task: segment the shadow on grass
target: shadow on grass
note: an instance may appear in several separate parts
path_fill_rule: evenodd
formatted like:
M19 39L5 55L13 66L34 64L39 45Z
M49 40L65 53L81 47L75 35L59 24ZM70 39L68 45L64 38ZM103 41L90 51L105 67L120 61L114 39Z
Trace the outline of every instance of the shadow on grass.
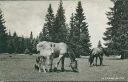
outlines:
M110 66L108 65L96 65L99 66Z
M56 73L54 72L58 73L67 72L78 73L80 72L76 71L78 72L75 72L71 70L67 70L61 71L62 70L58 70L50 72L53 73L53 72Z
M79 73L79 71L66 70L63 71L58 69L58 70L55 71L53 70L50 72L47 73L62 73L66 72L73 73ZM36 71L39 71L39 67L38 69L32 68ZM42 71L43 73L43 70Z
M89 67L95 67L93 66L98 67L108 66L110 65L94 65Z
M124 60L126 59L114 58L110 58L107 60Z

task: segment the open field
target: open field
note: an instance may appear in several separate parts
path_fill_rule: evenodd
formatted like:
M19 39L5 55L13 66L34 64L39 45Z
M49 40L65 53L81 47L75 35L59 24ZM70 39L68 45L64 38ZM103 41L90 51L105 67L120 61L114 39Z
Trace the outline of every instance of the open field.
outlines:
M22 55L13 55L15 54L10 55L6 55L0 54L0 81L76 81L74 80L79 81L114 81L128 81L128 61L127 59L123 60L119 60L113 57L104 57L104 66L97 66L89 67L88 61L87 57L79 58L78 61L79 66L78 64L79 71L78 73L72 72L70 67L69 66L69 60L70 59L66 58L65 63L65 67L66 71L64 72L59 72L61 71L49 73L40 73L36 70L34 70L33 65L35 64L35 60L36 56ZM10 57L11 56L13 57Z

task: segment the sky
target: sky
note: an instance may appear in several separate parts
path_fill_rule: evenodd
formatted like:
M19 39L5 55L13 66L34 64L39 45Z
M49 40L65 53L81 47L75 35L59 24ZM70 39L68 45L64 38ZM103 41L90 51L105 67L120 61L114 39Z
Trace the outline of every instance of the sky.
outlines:
M50 3L52 4L52 7L55 15L59 5L59 1L57 0L42 0L34 1L28 0L26 1L22 0L18 1L14 0L15 1L0 1L0 7L3 13L5 21L5 25L9 31L10 30L12 34L15 30L16 31L18 35L22 36L23 34L25 37L29 37L31 30L33 33L34 37L38 36L41 31L43 27L43 25L45 21L45 16L47 12L47 9ZM105 42L102 40L103 34L106 30L107 26L108 27L106 23L108 22L108 21L107 17L105 13L110 10L108 9L113 6L113 3L109 0L81 0L84 11L86 17L86 21L88 24L89 35L91 36L90 41L91 39L92 47L96 47L98 43L98 42L100 39L103 44ZM75 10L77 6L77 4L79 0L63 0L63 6L65 10L66 23L69 24L71 15L73 13L75 13Z

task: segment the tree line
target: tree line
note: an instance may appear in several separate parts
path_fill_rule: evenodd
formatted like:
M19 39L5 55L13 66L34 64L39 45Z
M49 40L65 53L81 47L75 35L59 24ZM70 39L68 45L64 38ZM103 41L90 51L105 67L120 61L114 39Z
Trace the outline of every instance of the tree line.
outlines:
M33 34L31 31L30 36L29 38L25 38L24 36L19 37L21 36L18 36L16 32L13 33L13 35L11 35L10 31L7 38L7 47L6 45L7 49L6 47L7 51L6 49L7 53L18 53L22 54L20 53L29 54L36 53L36 45L38 41L37 38L33 38Z
M36 51L36 44L40 41L62 42L64 42L68 44L76 55L78 58L81 55L86 56L84 55L89 55L90 51L91 51L90 47L91 47L90 37L88 29L88 23L86 22L86 18L82 5L81 1L78 1L78 4L77 4L75 13L72 13L70 19L70 21L69 26L66 22L65 11L63 7L63 3L62 0L60 0L58 9L56 15L54 14L51 3L47 9L47 13L45 17L45 22L40 33L38 38L33 38L33 36L32 31L29 38L19 37L18 36L16 33L16 31L11 37L10 33L6 33L6 28L4 25L5 22L3 18L2 12L1 10L0 17L0 53L5 52L13 52L21 53L25 52L35 53ZM128 51L128 27L128 1L126 0L111 0L113 3L114 5L111 9L110 7L110 11L106 13L108 20L108 27L104 33L104 35L103 40L107 43L103 44L106 46L106 49L110 55L114 54L115 55L121 55L122 58L126 58Z
M29 38L25 38L24 36L18 36L16 32L14 32L11 36L11 32L9 32L11 31L7 32L7 28L5 26L5 21L3 15L2 10L0 10L0 53L23 53L27 54L36 53L36 45L38 41L38 38L33 38L33 34L31 31L30 36Z
M77 6L76 8L76 12L74 13L72 13L72 15L70 19L70 25L66 24L66 22L65 11L63 7L63 3L62 0L61 0L59 4L59 6L56 14L55 16L51 5L50 3L49 6L47 10L47 13L45 18L45 22L42 30L37 38L33 38L33 36L32 31L29 38L25 38L24 36L19 37L15 31L12 36L10 32L8 33L7 34L6 28L4 24L5 23L2 12L1 10L0 17L0 25L1 32L0 37L0 51L1 49L0 53L6 53L4 52L13 53L36 53L36 45L39 41L43 41L60 42L64 42L70 45L73 50L78 58L81 55L88 55L88 54L90 51L91 44L90 41L90 37L88 31L88 25L85 20L86 20L86 16L85 18L81 2L79 1ZM77 45L79 46L76 46Z

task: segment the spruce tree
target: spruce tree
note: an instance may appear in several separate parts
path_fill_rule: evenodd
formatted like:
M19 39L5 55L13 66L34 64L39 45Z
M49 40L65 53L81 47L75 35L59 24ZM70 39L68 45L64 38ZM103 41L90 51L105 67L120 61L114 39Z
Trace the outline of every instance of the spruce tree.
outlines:
M35 37L33 40L33 44L32 51L33 49L32 53L36 53L36 46L38 43L37 39Z
M75 18L73 12L70 19L70 38L69 39L73 41L72 38L73 40L73 36L75 39L74 35L75 37L75 29L76 31L75 26Z
M66 42L67 34L67 30L65 22L66 20L65 21L65 17L64 13L65 15L65 10L63 9L63 5L62 0L61 0L59 6L58 10L57 11L57 12L54 23L54 29L53 27L54 32L53 30L54 34L53 32L54 40L52 41L57 42Z
M25 39L23 35L22 34L20 45L20 49L21 47L20 52L23 53L24 53L25 49Z
M97 47L102 47L101 41L99 41Z
M25 38L25 43L24 41L25 47L24 53L26 54L29 54L30 52L30 38Z
M30 35L30 39L29 37L30 41L30 44L29 49L32 54L33 52L34 42L33 33L31 31Z
M43 28L43 32L39 34L43 34L39 36L42 37L40 38L44 41L49 41L49 36L50 38L49 33L49 31L47 25L48 24L44 24Z
M10 30L8 34L8 38L7 41L8 39L7 44L8 53L13 53L13 45L12 38Z
M31 30L30 37L31 41L33 38L33 32Z
M71 29L71 33L70 31L72 38L72 42L77 45L79 45L79 47L77 46L73 48L76 50L74 50L76 53L78 58L80 55L84 55L84 56L89 54L91 45L90 40L90 38L88 30L88 26L85 20L86 20L86 16L85 18L83 10L81 3L81 0L80 2L79 0L78 5L76 9L76 12L74 16L72 15L70 23Z
M75 17L74 14L72 13L71 18L70 18L70 35L69 35L69 41L70 43L74 44L74 45L69 45L72 48L73 52L75 52L76 57L79 57L80 55L78 55L77 53L78 53L78 51L77 48L80 48L75 45L78 44L77 42L79 41L77 41L78 37L76 36L77 30L75 26ZM77 55L76 54L77 54Z
M19 48L18 43L18 36L16 32L14 32L12 37L13 47L13 53L17 53L18 51L18 46Z
M40 33L40 40L51 41L53 41L53 34L54 36L53 32L54 34L53 29L54 17L53 10L51 4L49 4L49 9L48 7L47 13L45 18L45 22L43 28L42 33Z
M0 53L8 52L7 51L7 35L6 28L4 24L5 23L1 9L0 10Z
M106 42L105 46L106 45L109 51L111 48L111 53L117 55L121 55L121 58L125 58L125 56L127 52L124 50L127 50L128 49L127 44L128 46L128 37L127 39L128 35L128 17L127 19L128 15L128 8L127 10L128 1L126 0L112 0L114 4L114 6L115 7L111 8L111 11L107 13L108 18L109 20L108 25L110 25L110 28L109 26L104 34L106 36L103 38Z
M43 39L43 32L40 32L39 35L38 39L39 41L43 41L44 37Z
M16 50L17 53L22 53L22 48L23 50L22 45L23 45L22 42L22 38L21 37L17 37L18 41L17 39L17 46L16 44L17 48L17 52Z

